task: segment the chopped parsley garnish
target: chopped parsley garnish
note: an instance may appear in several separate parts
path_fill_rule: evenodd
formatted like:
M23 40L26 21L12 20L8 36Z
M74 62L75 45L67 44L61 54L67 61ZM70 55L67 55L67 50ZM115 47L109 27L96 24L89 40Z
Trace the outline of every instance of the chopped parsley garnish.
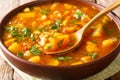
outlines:
M4 29L9 32L10 32L10 36L14 37L18 39L23 39L31 34L31 30L28 28L24 28L22 29L18 27L14 26L11 26Z
M15 26L9 26L11 27L6 27L5 30L9 32L17 29L16 28Z
M85 15L82 11L78 10L76 10L75 14L74 12L74 16L76 19L80 19L83 20L85 16Z
M36 29L41 32L45 32L47 30L44 28L40 28L42 27Z
M19 51L17 54L17 56L22 58L23 57L23 53Z
M31 34L31 30L29 28L25 28L23 29L24 35L25 37L30 35Z
M58 47L61 47L62 43L63 43L64 39L60 40L57 42Z
M96 53L92 53L87 55L93 57L91 58L95 60L96 59L98 54Z
M62 20L56 20L55 23L56 26L59 27L62 25Z
M72 57L66 56L59 56L55 58L59 61L65 61L72 60Z
M55 30L60 30L60 25L61 27L62 21L61 20L57 20L57 22L56 20L54 24L50 26L50 29Z
M70 21L70 24L73 24L78 20L74 19Z
M40 12L40 13L44 15L49 15L47 14L51 11L49 9L45 9Z
M103 28L107 36L108 35L109 36L113 34L115 31L114 29L109 29L108 27L104 26L103 27Z
M33 40L31 41L36 41L36 39L33 33L32 35L31 33L30 38Z
M43 52L39 49L38 48L36 45L32 45L34 46L31 46L30 50L34 55L38 55L42 53Z
M91 42L95 43L96 45L98 43L97 40L92 40Z
M50 26L50 29L54 30L58 30L60 28L56 25L54 24Z

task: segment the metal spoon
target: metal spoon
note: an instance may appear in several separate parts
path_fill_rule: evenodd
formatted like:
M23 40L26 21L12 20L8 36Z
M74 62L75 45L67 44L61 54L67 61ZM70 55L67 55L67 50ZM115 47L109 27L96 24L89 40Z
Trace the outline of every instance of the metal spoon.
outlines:
M74 45L67 49L53 52L46 52L46 54L51 54L58 55L62 55L70 52L74 50L81 44L83 37L85 31L87 27L91 26L94 22L96 22L97 19L101 17L107 13L111 11L117 7L120 6L120 0L116 0L113 4L107 7L101 11L95 16L82 28L73 34L75 34L77 38L77 41Z

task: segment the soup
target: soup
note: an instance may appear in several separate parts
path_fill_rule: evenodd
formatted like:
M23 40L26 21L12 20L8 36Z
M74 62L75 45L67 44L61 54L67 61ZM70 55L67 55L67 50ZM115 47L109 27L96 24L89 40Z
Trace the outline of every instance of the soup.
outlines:
M21 58L29 61L35 63L44 65L59 66L77 65L87 63L93 61L102 57L108 54L112 50L113 50L119 41L120 34L118 29L114 22L108 16L104 16L102 17L86 30L83 40L79 48L67 54L61 55L56 55L48 54L45 52L50 51L57 51L68 48L75 44L76 40L77 40L76 36L73 35L73 33L80 29L93 17L99 12L97 9L91 6L80 4L79 5L64 3L50 3L52 4L47 4L34 6L32 7L28 7L24 9L10 19L8 23L5 26L3 37L3 40L5 45L8 49L10 51L17 56Z

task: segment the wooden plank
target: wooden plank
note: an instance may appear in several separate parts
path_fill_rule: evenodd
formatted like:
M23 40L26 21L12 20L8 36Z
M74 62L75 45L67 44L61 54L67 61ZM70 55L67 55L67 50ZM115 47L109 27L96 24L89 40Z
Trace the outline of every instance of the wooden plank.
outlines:
M14 70L13 80L23 80L23 78L15 71Z
M0 67L0 80L12 80L13 79L12 75L13 77L13 70L0 56L0 64L1 62Z
M4 16L5 15L11 10L16 7L18 6L19 2L19 0L0 0L0 22L1 20Z
M106 7L113 3L115 0L97 0L97 3L102 5ZM119 7L114 10L113 11L119 18L120 16L120 7Z

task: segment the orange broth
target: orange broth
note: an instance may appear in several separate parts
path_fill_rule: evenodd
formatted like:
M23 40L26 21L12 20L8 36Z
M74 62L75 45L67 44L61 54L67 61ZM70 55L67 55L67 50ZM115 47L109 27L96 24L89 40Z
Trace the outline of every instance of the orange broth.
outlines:
M89 27L86 31L85 35L81 44L79 48L74 51L64 55L56 55L46 54L46 51L57 51L71 47L77 40L76 37L71 34L82 28L91 18L95 16L98 12L94 7L90 7L83 5L82 4L78 5L63 3L54 3L52 4L48 4L37 6L32 7L28 7L23 10L10 19L10 21L6 24L3 36L5 46L14 54L19 57L34 63L46 65L57 66L62 66L75 65L87 63L93 61L102 57L108 54L117 44L119 40L120 35L117 34L119 34L119 30L117 28L115 24L111 19L106 16L104 16L97 21L94 25Z

